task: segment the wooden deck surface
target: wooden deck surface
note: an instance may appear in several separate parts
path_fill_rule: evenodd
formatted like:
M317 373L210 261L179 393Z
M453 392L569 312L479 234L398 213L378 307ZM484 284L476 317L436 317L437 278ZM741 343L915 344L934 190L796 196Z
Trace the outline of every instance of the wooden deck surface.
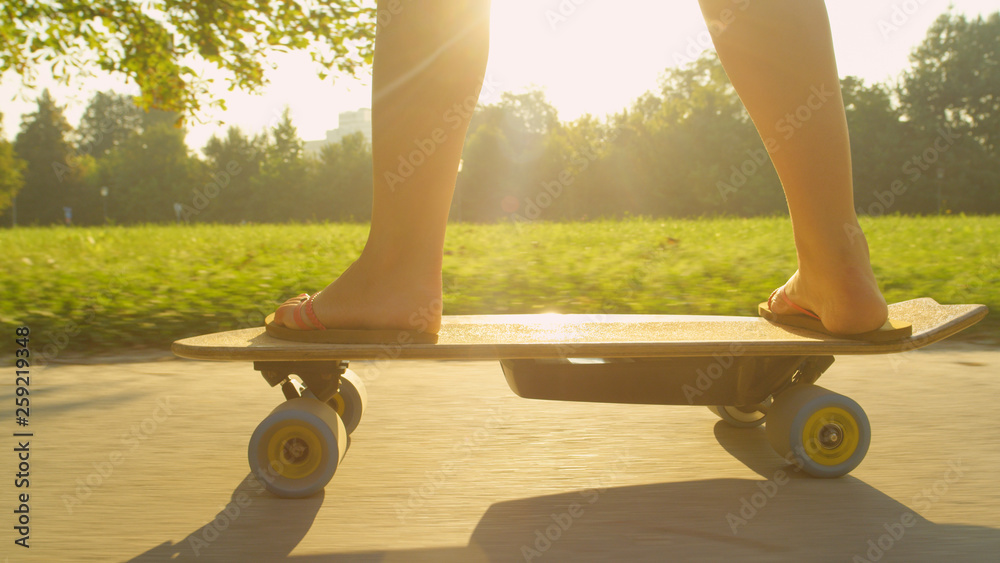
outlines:
M757 317L650 315L552 314L516 315L445 316L437 344L415 344L367 345L299 343L275 339L265 334L263 327L224 332L182 339L173 344L172 351L180 357L210 360L282 360L491 359L514 358L699 356L728 351L733 343L738 343L743 355L797 355L876 354L910 351L943 339L980 321L988 313L984 305L941 305L928 297L890 305L890 318L913 324L913 335L907 339L886 343L869 343L826 337L805 330L784 328Z

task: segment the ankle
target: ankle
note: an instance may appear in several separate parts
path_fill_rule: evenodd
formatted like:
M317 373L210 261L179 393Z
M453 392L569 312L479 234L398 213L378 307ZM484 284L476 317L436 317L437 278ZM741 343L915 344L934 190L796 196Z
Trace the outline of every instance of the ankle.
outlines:
M412 279L421 281L431 279L436 279L440 282L443 260L443 252L439 250L428 250L424 248L405 245L389 246L382 248L369 244L363 250L356 263L358 267L374 275L381 276L397 277L403 275Z
M833 237L829 236L809 237L796 235L795 242L799 267L810 272L828 274L832 272L855 269L870 270L870 252L865 234L858 229L850 236Z

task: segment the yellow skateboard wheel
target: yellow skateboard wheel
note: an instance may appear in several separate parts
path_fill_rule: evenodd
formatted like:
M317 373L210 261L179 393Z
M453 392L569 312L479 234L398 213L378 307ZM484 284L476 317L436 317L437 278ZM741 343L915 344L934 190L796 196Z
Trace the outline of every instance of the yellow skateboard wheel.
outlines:
M766 433L769 441L776 452L810 475L818 477L839 477L847 474L860 464L869 449L871 434L870 423L862 408L852 399L812 384L798 384L777 395L768 411Z
M248 446L248 461L255 478L271 492L283 498L301 498L317 493L331 480L346 450L347 434L344 424L336 412L327 405L312 397L300 397L286 401L274 409L256 428Z
M328 405L335 410L343 421L348 434L352 434L359 424L367 404L367 392L363 381L359 375L352 370L348 369L340 377L340 384L338 392L328 401Z

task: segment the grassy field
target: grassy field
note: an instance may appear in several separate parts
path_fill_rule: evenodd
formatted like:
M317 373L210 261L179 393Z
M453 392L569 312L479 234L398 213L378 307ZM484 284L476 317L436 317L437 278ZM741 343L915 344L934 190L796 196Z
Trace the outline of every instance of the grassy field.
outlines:
M0 231L0 240L6 255L1 276L0 326L10 336L19 324L31 327L34 347L50 359L62 355L123 352L140 346L166 349L175 338L214 331L260 325L265 314L290 295L318 290L347 266L365 243L366 225L157 226L98 228L22 228ZM451 226L448 236L444 269L446 314L545 312L697 313L750 315L774 287L783 283L795 268L790 226L785 218L758 219L654 220L640 219L578 223L536 223ZM889 302L927 295L945 303L985 303L996 311L1000 306L1000 217L881 218L864 220L878 276ZM994 314L968 336L994 339L1000 336L1000 318Z

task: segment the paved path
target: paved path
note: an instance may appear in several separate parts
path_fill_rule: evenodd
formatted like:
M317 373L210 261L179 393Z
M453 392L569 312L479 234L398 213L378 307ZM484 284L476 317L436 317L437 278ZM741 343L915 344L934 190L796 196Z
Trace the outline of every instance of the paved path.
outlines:
M32 375L30 551L13 545L15 490L9 476L0 484L2 555L10 560L203 561L627 561L997 561L1000 553L1000 350L962 345L914 352L899 357L841 358L820 383L856 399L867 410L875 431L867 461L843 479L780 478L785 466L768 447L762 429L738 430L726 427L703 407L570 404L519 399L506 388L498 364L478 362L401 362L388 365L369 384L370 406L340 470L324 494L305 500L281 500L263 491L248 475L245 447L253 428L281 399L247 364L220 364L175 360L122 364L54 366ZM8 437L1 465L8 475L15 473L14 440ZM11 409L13 388L4 381L0 402Z

